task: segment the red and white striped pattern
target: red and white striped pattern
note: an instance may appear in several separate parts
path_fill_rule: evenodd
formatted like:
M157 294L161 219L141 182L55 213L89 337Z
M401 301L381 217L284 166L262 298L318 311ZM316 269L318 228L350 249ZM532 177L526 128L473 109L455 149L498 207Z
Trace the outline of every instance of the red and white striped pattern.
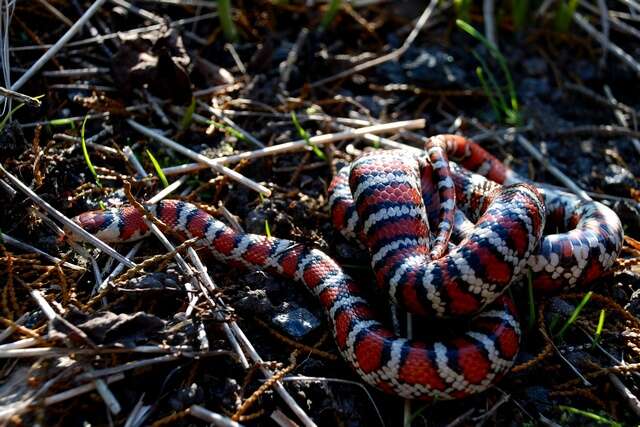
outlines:
M321 251L287 240L237 232L191 204L171 199L146 207L162 221L186 237L199 237L219 261L232 266L264 270L302 283L316 296L328 316L339 351L366 383L408 399L452 399L483 391L507 373L518 354L520 331L513 303L503 293L528 267L533 270L540 288L556 288L597 279L611 266L621 248L622 230L619 219L604 206L544 190L544 198L532 184L502 186L447 162L447 157L458 160L465 167L482 173L501 183L519 179L480 147L463 138L445 135L432 139L423 158L394 151L366 154L338 173L330 188L330 206L334 224L345 236L366 246L371 254L371 263L378 286L387 290L391 301L416 314L441 317L474 316L468 329L443 340L421 341L398 337L381 323L358 286L335 261ZM148 231L143 216L131 206L118 209L90 212L76 217L77 223L107 242L123 242L142 237ZM542 237L546 217L556 222L560 217L570 232ZM451 233L462 241L456 247L448 243ZM431 236L429 220L437 233Z

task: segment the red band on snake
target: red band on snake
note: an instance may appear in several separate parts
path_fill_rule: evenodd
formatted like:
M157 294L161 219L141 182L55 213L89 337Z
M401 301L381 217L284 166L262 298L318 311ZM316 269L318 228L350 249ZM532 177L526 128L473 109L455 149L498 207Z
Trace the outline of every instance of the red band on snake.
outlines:
M513 365L519 349L520 331L513 302L502 293L530 267L540 288L554 288L593 281L608 269L618 255L622 242L622 228L618 216L602 205L544 189L544 199L536 187L526 183L504 186L449 163L447 157L460 161L461 165L504 183L519 179L479 146L463 138L445 135L429 140L426 157L385 150L363 156L336 176L330 188L330 206L334 225L347 237L359 241L368 248L377 285L387 290L391 301L416 314L441 317L474 316L467 330L443 340L417 341L397 336L380 322L360 288L331 257L320 251L288 240L237 232L192 204L169 199L146 208L169 226L188 237L199 237L219 261L232 266L264 270L304 284L318 299L330 321L339 351L364 381L384 391L412 399L453 399L481 392L503 377ZM76 222L106 242L125 242L143 237L148 230L142 215L132 206L118 209L90 212L76 217ZM574 230L542 237L546 218ZM455 246L447 242L452 234L461 241ZM429 222L437 233L432 239Z

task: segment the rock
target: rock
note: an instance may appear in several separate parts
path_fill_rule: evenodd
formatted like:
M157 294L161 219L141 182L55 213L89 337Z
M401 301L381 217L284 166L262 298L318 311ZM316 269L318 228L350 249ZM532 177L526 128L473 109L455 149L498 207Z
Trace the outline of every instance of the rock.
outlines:
M297 308L286 312L278 314L272 318L272 323L291 336L297 339L304 337L320 325L320 322L311 312L304 308Z
M370 112L371 116L376 117L380 117L390 103L390 99L377 96L364 96L360 95L355 97L356 101L364 106Z
M368 254L367 249L354 244L348 243L340 242L335 245L335 249L337 254L339 258L349 260L368 260Z

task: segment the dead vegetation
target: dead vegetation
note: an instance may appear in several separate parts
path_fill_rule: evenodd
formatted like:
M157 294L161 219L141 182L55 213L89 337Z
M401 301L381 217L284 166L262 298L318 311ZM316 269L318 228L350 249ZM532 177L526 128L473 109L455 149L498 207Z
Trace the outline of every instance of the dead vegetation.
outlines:
M631 0L579 4L573 1L485 2L354 2L234 1L226 16L227 1L171 0L39 0L35 2L0 0L4 111L0 125L0 231L0 421L6 425L282 425L521 425L636 424L640 416L640 242L640 134L637 130L640 4ZM328 251L360 281L371 280L367 259L333 232L327 208L327 188L337 165L373 148L419 149L422 135L458 132L475 139L521 174L606 203L622 218L627 238L616 269L591 288L553 296L528 296L526 283L513 288L526 333L518 364L499 386L461 402L404 402L363 386L338 355L318 304L303 291L265 273L236 271L207 258L207 254L149 217L155 237L113 248L91 237L81 245L64 238L70 217L90 209L159 200L167 196L194 202L235 228L294 240ZM488 40L466 33L455 18L468 22Z

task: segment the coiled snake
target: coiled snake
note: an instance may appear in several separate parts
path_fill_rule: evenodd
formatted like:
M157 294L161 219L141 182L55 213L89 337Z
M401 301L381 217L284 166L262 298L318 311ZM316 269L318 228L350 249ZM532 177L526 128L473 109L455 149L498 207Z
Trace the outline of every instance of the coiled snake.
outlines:
M397 151L378 151L361 156L338 173L330 187L330 210L335 227L346 237L368 247L377 285L387 291L391 301L410 312L427 317L472 317L467 330L441 340L421 341L399 337L380 321L357 283L326 253L289 240L237 232L194 205L176 200L167 200L145 207L165 224L189 237L199 237L219 261L231 266L259 269L302 283L317 297L331 324L338 349L364 381L384 391L409 399L455 399L485 390L510 371L519 350L520 330L514 303L502 293L528 269L532 271L535 286L543 291L587 284L602 276L613 264L621 249L623 237L621 221L610 209L597 202L581 201L572 195L526 183L486 151L471 141L455 135L440 135L429 139L424 157ZM112 210L88 212L74 218L77 223L106 242L125 242L142 238L149 230L140 211L130 206ZM543 236L546 222L548 229L569 230ZM459 245L448 243L451 236Z

